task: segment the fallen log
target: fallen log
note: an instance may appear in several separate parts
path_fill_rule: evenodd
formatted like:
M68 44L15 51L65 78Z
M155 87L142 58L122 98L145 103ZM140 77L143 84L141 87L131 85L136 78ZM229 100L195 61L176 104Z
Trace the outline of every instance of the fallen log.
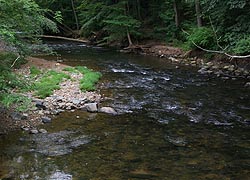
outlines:
M44 35L40 35L37 37L43 38L47 38L60 39L65 40L78 42L83 43L90 43L88 40L78 39L71 38L59 36Z

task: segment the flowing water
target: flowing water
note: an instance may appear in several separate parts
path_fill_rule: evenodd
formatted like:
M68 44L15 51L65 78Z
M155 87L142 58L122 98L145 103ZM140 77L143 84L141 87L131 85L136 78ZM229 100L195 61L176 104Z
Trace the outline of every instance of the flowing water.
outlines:
M56 117L51 124L43 126L50 133L44 134L31 135L24 132L18 132L5 136L1 136L0 145L0 179L75 180L138 180L142 179L153 180L242 180L250 179L250 135L249 131L250 119L250 90L243 87L244 81L226 81L198 74L195 68L176 66L162 59L152 57L123 54L110 50L66 42L50 42L49 44L58 52L58 56L51 56L45 58L55 60L59 59L70 65L83 65L103 73L103 78L97 87L106 99L100 106L110 106L117 110L118 115L97 114L80 111L72 112L65 112Z

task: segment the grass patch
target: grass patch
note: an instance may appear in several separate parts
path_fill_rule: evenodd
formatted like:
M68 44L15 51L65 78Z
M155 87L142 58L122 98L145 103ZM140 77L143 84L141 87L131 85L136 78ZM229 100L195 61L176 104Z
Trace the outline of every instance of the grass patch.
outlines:
M101 76L101 73L93 71L93 70L86 68L88 67L82 66L78 66L74 68L73 67L69 67L62 69L65 71L67 71L73 73L79 73L83 74L83 78L80 81L80 89L83 91L92 91L96 90L95 84L96 86L96 84L99 80Z
M31 99L27 97L17 94L10 94L4 93L6 94L1 95L1 102L4 106L8 108L13 107L20 112L24 112L31 108Z
M34 84L34 90L36 91L35 95L39 96L41 98L45 98L53 94L53 91L60 88L59 84L65 79L70 79L70 76L64 73L60 72L58 72L51 70L52 71L48 71L39 81Z
M41 70L34 66L31 66L30 69L30 75L32 76L36 76L41 74L42 73Z
M62 70L65 71L73 73L77 73L78 75L79 72L76 68L72 67L67 67Z
M96 90L96 87L95 86L97 82L98 82L101 77L101 73L99 72L95 72L91 70L86 67L82 66L78 66L74 69L77 69L79 72L83 74L83 78L80 81L80 89L83 91L92 91Z

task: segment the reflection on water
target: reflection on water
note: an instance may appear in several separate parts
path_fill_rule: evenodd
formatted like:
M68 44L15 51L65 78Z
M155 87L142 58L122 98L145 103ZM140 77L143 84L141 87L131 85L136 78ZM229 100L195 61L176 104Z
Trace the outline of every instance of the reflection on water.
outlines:
M48 134L31 135L19 132L1 138L0 180L6 178L19 179L45 179L66 180L70 179L89 180L133 180L146 179L151 180L196 179L212 180L245 179L250 178L250 146L249 137L250 107L250 95L249 90L243 88L241 81L231 81L225 82L209 77L198 75L195 70L188 67L181 67L177 70L165 60L155 58L121 54L104 49L96 48L89 48L85 46L74 44L63 44L53 43L53 47L58 50L61 59L72 65L85 65L103 73L103 78L99 86L100 92L108 98L101 105L113 106L119 113L116 117L104 114L92 114L80 111L63 113L56 117L51 124L43 127L48 130ZM51 60L57 57L46 57Z

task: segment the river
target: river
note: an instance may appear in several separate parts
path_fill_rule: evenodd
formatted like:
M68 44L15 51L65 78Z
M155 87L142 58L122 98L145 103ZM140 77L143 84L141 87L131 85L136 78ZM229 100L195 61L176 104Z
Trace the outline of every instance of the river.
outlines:
M193 67L181 66L177 67L164 59L153 57L119 53L113 50L96 47L89 47L85 45L76 43L51 41L47 43L56 50L58 55L45 57L50 60L62 60L67 64L74 66L83 65L101 72L103 76L98 86L99 91L106 98L100 106L110 106L117 110L118 115L97 114L80 111L62 113L54 118L51 124L42 126L50 133L33 135L19 131L0 138L0 179L63 180L136 180L144 179L151 180L246 180L250 177L250 90L243 87L241 80L235 81L224 81L214 77L197 74L197 69Z

